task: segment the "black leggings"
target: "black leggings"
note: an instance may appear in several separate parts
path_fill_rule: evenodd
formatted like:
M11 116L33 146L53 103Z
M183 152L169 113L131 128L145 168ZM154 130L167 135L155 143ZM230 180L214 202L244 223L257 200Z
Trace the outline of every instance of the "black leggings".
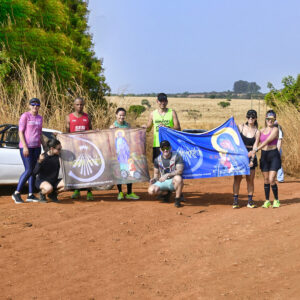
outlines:
M127 184L127 194L131 194L132 192L132 182L131 184ZM117 186L119 193L122 192L122 186L123 185L119 184Z

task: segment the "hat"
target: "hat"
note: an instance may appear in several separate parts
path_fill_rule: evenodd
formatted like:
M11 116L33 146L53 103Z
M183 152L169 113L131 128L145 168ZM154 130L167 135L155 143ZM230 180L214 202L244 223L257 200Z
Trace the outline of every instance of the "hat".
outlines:
M276 113L273 111L268 111L266 115L266 118L272 118L276 119Z
M159 95L158 93L157 100L161 102L163 101L167 101L167 95L164 93L160 93Z
M170 141L164 140L160 142L160 148L167 147L171 147L170 143L168 142Z
M32 98L29 102L30 105L35 104L39 104L40 106L40 100L37 98Z
M252 117L257 118L257 112L255 110L251 109L250 111L249 109L246 115L247 118Z

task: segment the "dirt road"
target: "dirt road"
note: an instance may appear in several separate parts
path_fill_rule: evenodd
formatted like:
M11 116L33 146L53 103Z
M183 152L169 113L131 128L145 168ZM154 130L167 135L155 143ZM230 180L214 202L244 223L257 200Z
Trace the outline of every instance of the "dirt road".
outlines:
M177 209L171 204L160 203L147 195L147 186L143 184L134 184L134 191L142 197L140 201L116 201L117 190L95 192L96 201L88 202L83 199L74 201L70 199L70 193L62 193L60 204L52 203L45 204L33 203L15 205L10 197L11 189L0 187L0 299L182 299L300 299L300 180L290 179L285 183L279 185L279 193L282 207L278 209L249 209L245 207L247 202L245 182L242 183L242 209L232 210L232 178L193 180L186 181L185 194L187 201L183 208ZM255 199L260 206L263 202L263 179L256 179Z

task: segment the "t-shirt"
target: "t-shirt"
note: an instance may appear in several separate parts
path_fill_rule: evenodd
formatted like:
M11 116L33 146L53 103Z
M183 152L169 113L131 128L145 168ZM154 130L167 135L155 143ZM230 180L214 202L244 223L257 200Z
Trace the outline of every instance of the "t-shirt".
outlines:
M164 168L164 173L170 173L170 168L169 170L170 162L172 155L167 159L165 159L161 154L162 161ZM175 161L175 166L180 164L184 164L182 157L179 153L177 153ZM154 167L157 169L159 169L158 158L157 156L154 161Z
M280 126L278 126L279 132L278 139L283 139L283 132Z
M83 113L81 117L77 118L72 112L69 116L70 124L70 133L82 131L85 131L90 129L90 122L88 116L88 114L84 113Z
M26 112L21 115L19 122L19 131L23 132L24 134L25 140L28 148L37 148L41 146L41 142L40 140L42 132L42 128L43 118L39 115L33 116L30 112ZM23 149L23 146L21 141L20 139L19 147Z
M120 128L130 128L130 124L125 121L124 122L123 124L119 124L116 120L113 125L115 126L113 127Z

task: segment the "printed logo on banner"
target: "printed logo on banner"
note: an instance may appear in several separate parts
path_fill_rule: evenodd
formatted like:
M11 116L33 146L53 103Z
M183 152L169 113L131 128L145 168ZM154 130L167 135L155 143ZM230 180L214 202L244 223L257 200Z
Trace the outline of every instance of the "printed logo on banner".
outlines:
M72 168L69 172L68 175L81 182L91 182L95 180L100 177L103 173L105 169L105 161L102 154L100 150L95 144L88 140L79 137L75 135L70 137L85 143L86 144L79 147L80 151L78 156L74 163ZM92 157L89 153L92 151L89 151L89 146L93 147L97 154Z

